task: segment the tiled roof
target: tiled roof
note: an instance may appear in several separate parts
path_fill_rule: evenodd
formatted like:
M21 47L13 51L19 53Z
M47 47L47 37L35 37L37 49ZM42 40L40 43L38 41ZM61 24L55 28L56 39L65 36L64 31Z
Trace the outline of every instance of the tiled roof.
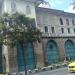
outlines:
M48 8L38 7L36 7L36 12L40 12L47 13L45 12L52 14L59 16L63 16L70 17L74 17L75 19L75 14L73 13L65 12L61 10L52 9Z

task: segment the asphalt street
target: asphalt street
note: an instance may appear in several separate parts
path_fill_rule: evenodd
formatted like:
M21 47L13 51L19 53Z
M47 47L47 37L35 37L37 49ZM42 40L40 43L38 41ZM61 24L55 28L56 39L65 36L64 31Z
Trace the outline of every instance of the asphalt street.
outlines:
M75 75L75 73L70 73L67 68L66 66L66 68L62 68L50 71L40 72L42 73L32 74L35 75Z

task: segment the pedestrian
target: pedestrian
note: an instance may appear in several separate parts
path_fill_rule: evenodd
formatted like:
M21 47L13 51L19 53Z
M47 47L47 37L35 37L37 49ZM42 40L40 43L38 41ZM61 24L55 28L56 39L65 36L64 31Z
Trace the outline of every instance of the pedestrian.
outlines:
M30 69L28 71L28 75L32 75L30 74L32 73Z

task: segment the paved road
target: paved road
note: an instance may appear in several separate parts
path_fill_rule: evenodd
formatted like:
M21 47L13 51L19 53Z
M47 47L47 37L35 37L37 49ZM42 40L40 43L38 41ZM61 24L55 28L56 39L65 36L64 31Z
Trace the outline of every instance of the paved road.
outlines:
M32 75L75 75L75 73L71 73L66 69L68 68L63 68L54 70L50 71L47 71L35 74Z

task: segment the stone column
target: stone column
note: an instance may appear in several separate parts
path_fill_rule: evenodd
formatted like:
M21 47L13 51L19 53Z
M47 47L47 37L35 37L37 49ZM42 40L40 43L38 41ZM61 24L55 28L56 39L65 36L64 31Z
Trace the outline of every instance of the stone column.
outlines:
M19 72L18 71L17 60L17 51L16 47L9 47L8 52L9 64L9 68L10 70L8 71L15 73Z
M44 58L43 54L42 43L37 43L37 45L36 43L34 47L35 49L36 58L37 64L37 68L40 68L44 66Z
M8 46L4 45L3 45L2 49L2 53L3 57L2 55L3 59L3 71L5 72L9 72L9 64L8 51Z
M57 38L59 39L55 39L58 46L60 58L60 60L64 60L66 55L65 54L65 48L64 47L65 39L61 38Z

